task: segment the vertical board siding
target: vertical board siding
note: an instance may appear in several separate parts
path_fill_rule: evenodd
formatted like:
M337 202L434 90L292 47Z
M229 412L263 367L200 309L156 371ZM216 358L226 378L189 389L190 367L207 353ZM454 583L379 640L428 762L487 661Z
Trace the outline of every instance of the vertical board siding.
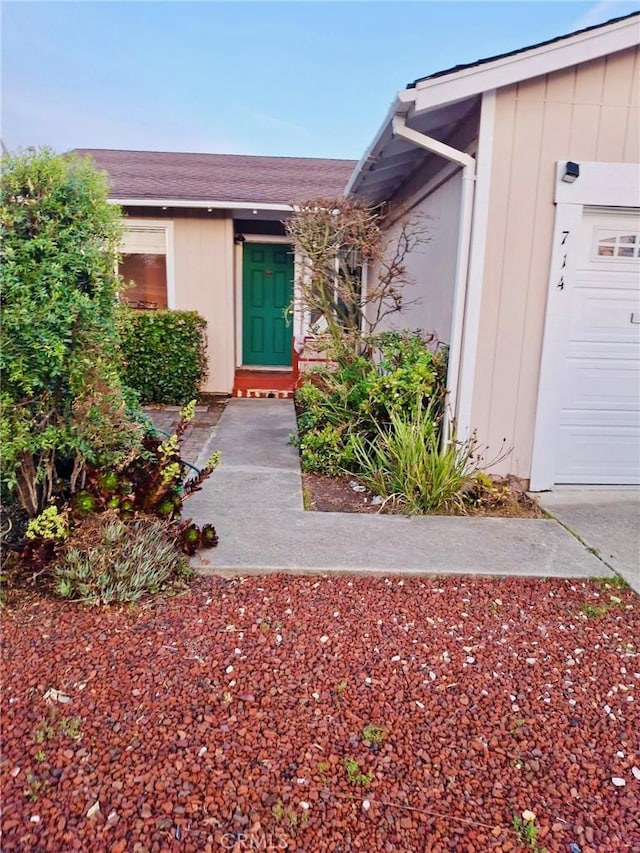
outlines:
M428 334L435 334L439 341L446 343L450 342L459 214L461 194L461 172L457 171L432 193L412 207L407 215L409 222L413 222L419 231L425 230L427 242L418 246L405 258L406 280L403 290L404 307L401 314L390 314L377 330L402 329L421 330ZM401 227L399 223L390 228L385 237L390 248L394 247L399 236ZM370 272L371 280L375 281L375 269Z
M176 295L176 308L184 310L195 310L207 320L207 347L209 371L204 390L211 393L230 393L233 386L234 364L234 338L233 269L232 265L233 233L231 220L216 219L174 218L174 240Z
M490 460L506 446L515 450L493 470L529 478L555 208L554 203L555 162L559 160L596 160L606 162L638 162L638 49L632 49L497 91L491 190L477 364L471 420Z

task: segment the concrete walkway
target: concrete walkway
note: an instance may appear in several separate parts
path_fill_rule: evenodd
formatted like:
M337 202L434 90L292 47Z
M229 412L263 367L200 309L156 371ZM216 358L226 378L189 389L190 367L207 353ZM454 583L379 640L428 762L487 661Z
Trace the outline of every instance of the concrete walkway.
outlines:
M193 564L202 571L244 573L283 570L311 572L364 571L371 573L461 573L567 577L612 576L608 567L555 520L446 517L439 516L411 517L308 512L304 511L297 449L286 443L296 424L292 401L280 400L232 400L228 404L205 451L222 450L222 465L185 506L185 513L199 523L214 522L221 541L216 549L200 552Z

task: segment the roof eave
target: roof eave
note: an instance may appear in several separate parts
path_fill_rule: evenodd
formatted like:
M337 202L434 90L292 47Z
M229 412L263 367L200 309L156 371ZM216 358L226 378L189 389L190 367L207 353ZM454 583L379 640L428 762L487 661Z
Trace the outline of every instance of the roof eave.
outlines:
M399 114L406 115L410 110L415 98L413 90L405 89L398 93L391 105L383 122L373 140L356 166L345 187L343 194L347 196L357 191L362 173L372 162L376 161L384 146L385 139L392 136L392 125L394 116Z
M394 115L419 115L446 104L468 99L517 82L546 74L638 45L640 31L636 17L616 21L608 26L582 31L563 41L550 43L484 64L464 68L447 75L424 79L399 92L373 141L355 168L344 190L345 195L357 193L365 170L379 157L385 142L393 135L392 126Z
M295 205L282 203L248 202L209 200L198 200L167 198L132 198L110 197L109 201L114 204L133 207L143 207L217 209L257 210L290 212L295 209Z

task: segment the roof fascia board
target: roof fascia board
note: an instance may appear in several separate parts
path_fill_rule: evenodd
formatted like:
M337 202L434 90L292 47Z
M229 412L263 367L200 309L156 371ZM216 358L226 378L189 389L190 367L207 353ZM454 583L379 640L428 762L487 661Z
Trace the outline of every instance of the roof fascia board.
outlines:
M148 207L226 209L253 210L266 210L291 212L295 209L295 205L257 202L211 201L176 199L159 199L109 198L111 203L123 206Z
M583 32L565 41L549 44L488 63L461 70L446 76L423 80L415 85L415 112L421 112L442 104L462 100L471 96L557 71L613 53L637 46L640 40L640 30L637 17L614 24L609 28Z
M386 136L390 135L391 124L394 116L399 110L401 103L398 96L393 102L383 122L370 145L365 151L362 157L355 167L343 191L343 195L347 196L355 190L360 182L360 178L362 174L370 164L376 160L383 146L383 141Z

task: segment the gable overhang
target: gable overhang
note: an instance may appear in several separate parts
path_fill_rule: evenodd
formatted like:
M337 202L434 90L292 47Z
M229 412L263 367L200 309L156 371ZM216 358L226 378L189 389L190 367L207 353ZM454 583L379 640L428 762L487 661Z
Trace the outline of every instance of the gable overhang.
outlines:
M399 93L373 142L354 171L345 190L345 194L361 196L374 203L388 201L409 176L431 156L442 156L446 160L456 159L446 155L454 150L444 142L450 139L458 127L479 111L480 97L473 96L453 103L435 105L418 113L415 108L415 91L405 90ZM411 133L432 139L435 145L428 149L422 147L411 138ZM400 127L407 129L405 133L398 132Z
M403 116L405 125L422 134L444 141L473 110L478 108L484 94L511 85L637 46L640 41L640 19L635 15L534 47L418 80L397 94L379 130L352 174L345 188L345 194L361 196L375 203L389 200L395 192L424 161L427 155L394 134L393 123L397 116Z

